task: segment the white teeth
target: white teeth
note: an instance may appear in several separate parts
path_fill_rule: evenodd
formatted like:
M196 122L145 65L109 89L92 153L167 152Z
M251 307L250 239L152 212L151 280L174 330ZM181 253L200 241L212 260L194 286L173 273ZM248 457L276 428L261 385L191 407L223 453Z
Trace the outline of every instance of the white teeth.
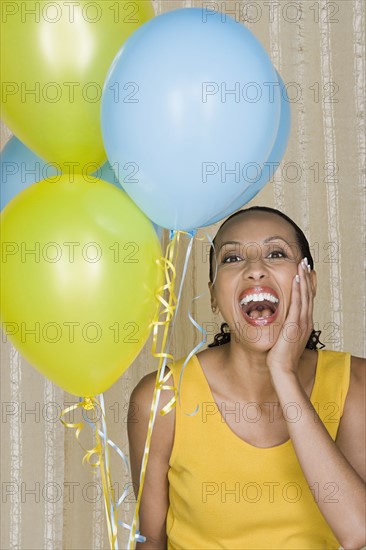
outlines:
M252 301L257 302L266 300L271 302L274 303L278 303L279 301L276 297L269 293L260 293L256 294L250 294L244 297L240 302L240 306L246 305L250 302Z

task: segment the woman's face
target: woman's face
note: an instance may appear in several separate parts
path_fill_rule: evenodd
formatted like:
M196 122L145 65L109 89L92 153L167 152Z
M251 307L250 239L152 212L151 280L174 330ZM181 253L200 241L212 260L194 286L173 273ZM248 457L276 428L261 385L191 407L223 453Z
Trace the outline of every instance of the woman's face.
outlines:
M238 216L227 222L215 239L217 266L216 280L210 285L212 305L218 308L230 328L232 341L244 343L249 347L266 351L272 347L280 334L289 309L293 279L297 272L301 256L294 229L287 221L275 214L264 212L249 212ZM215 271L215 262L212 269ZM313 277L315 285L315 273Z

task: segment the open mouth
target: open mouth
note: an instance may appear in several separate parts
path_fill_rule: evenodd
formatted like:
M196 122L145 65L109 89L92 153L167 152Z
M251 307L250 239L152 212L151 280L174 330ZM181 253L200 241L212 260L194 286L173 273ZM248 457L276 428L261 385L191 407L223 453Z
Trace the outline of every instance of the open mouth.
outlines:
M240 297L239 303L245 319L251 324L256 325L265 325L273 322L277 314L279 299L276 293L271 289L263 287L256 287L245 291Z

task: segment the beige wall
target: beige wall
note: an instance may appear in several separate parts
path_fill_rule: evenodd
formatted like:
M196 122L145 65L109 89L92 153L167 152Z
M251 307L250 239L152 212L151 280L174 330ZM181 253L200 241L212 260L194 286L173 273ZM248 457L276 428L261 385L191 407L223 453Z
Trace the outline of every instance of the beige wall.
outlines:
M248 25L265 46L285 83L296 83L299 97L292 105L292 129L290 142L282 166L273 180L252 202L282 209L304 229L314 250L319 282L315 318L328 348L349 351L356 355L365 355L365 181L364 176L365 144L365 27L365 3L361 0L273 2L271 11L267 1L257 0L250 2L213 2L227 12L237 9L242 15L245 5L250 5ZM102 502L93 488L98 487L99 478L81 464L82 452L71 433L58 422L50 422L55 410L48 404L56 403L61 407L76 399L55 387L24 361L10 344L3 345L1 374L2 420L2 482L1 549L98 549L109 548ZM201 338L189 321L186 313L189 306L198 323L220 322L211 313L207 294L191 304L191 298L207 290L207 239L200 230L192 255L173 341L173 353L178 356L188 353ZM127 451L126 426L126 404L132 389L143 375L157 367L149 353L150 341L137 360L116 384L105 394L109 435L122 449ZM203 2L155 0L156 14L180 7L201 6ZM113 458L112 468L119 495L128 478L120 460ZM135 506L131 497L119 517L127 521ZM119 536L120 548L125 547L126 535L121 529ZM2 125L2 144L11 135ZM330 81L333 85L335 103L330 101ZM299 170L299 180L295 181L294 162ZM207 231L212 237L218 227L212 226ZM314 175L319 166L319 177Z

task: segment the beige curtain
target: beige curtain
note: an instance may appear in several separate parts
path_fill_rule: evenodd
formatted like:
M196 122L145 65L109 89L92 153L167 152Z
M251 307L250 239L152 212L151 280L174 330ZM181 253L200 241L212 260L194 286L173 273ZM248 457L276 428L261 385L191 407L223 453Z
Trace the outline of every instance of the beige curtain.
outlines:
M329 349L349 351L356 355L365 355L365 119L365 4L363 0L245 1L207 2L154 0L156 14L178 8L209 5L231 14L251 29L264 45L287 86L292 102L292 128L290 142L281 166L273 180L251 203L277 207L286 212L304 229L310 241L318 273L319 285L315 314L316 325L323 331L323 340ZM1 549L104 549L109 548L99 476L81 465L82 453L71 430L65 429L58 420L60 409L77 399L60 390L29 366L9 343L5 342L2 349L1 383L2 413L1 478L2 484ZM188 319L188 307L196 320L208 330L210 340L221 319L212 316L207 293L193 302L194 297L207 291L209 242L201 230L193 250L171 348L176 357L186 354L200 341L200 335ZM126 408L131 391L142 376L156 368L156 361L150 356L150 340L137 360L105 396L110 438L127 453ZM130 481L120 459L112 456L112 471L117 497ZM119 518L130 521L135 505L131 486L127 485L129 494ZM127 531L119 529L119 548L126 547ZM2 146L12 134L2 125ZM183 239L179 268L181 268L187 242ZM211 226L207 231L213 236L218 226ZM168 241L164 233L163 245Z

